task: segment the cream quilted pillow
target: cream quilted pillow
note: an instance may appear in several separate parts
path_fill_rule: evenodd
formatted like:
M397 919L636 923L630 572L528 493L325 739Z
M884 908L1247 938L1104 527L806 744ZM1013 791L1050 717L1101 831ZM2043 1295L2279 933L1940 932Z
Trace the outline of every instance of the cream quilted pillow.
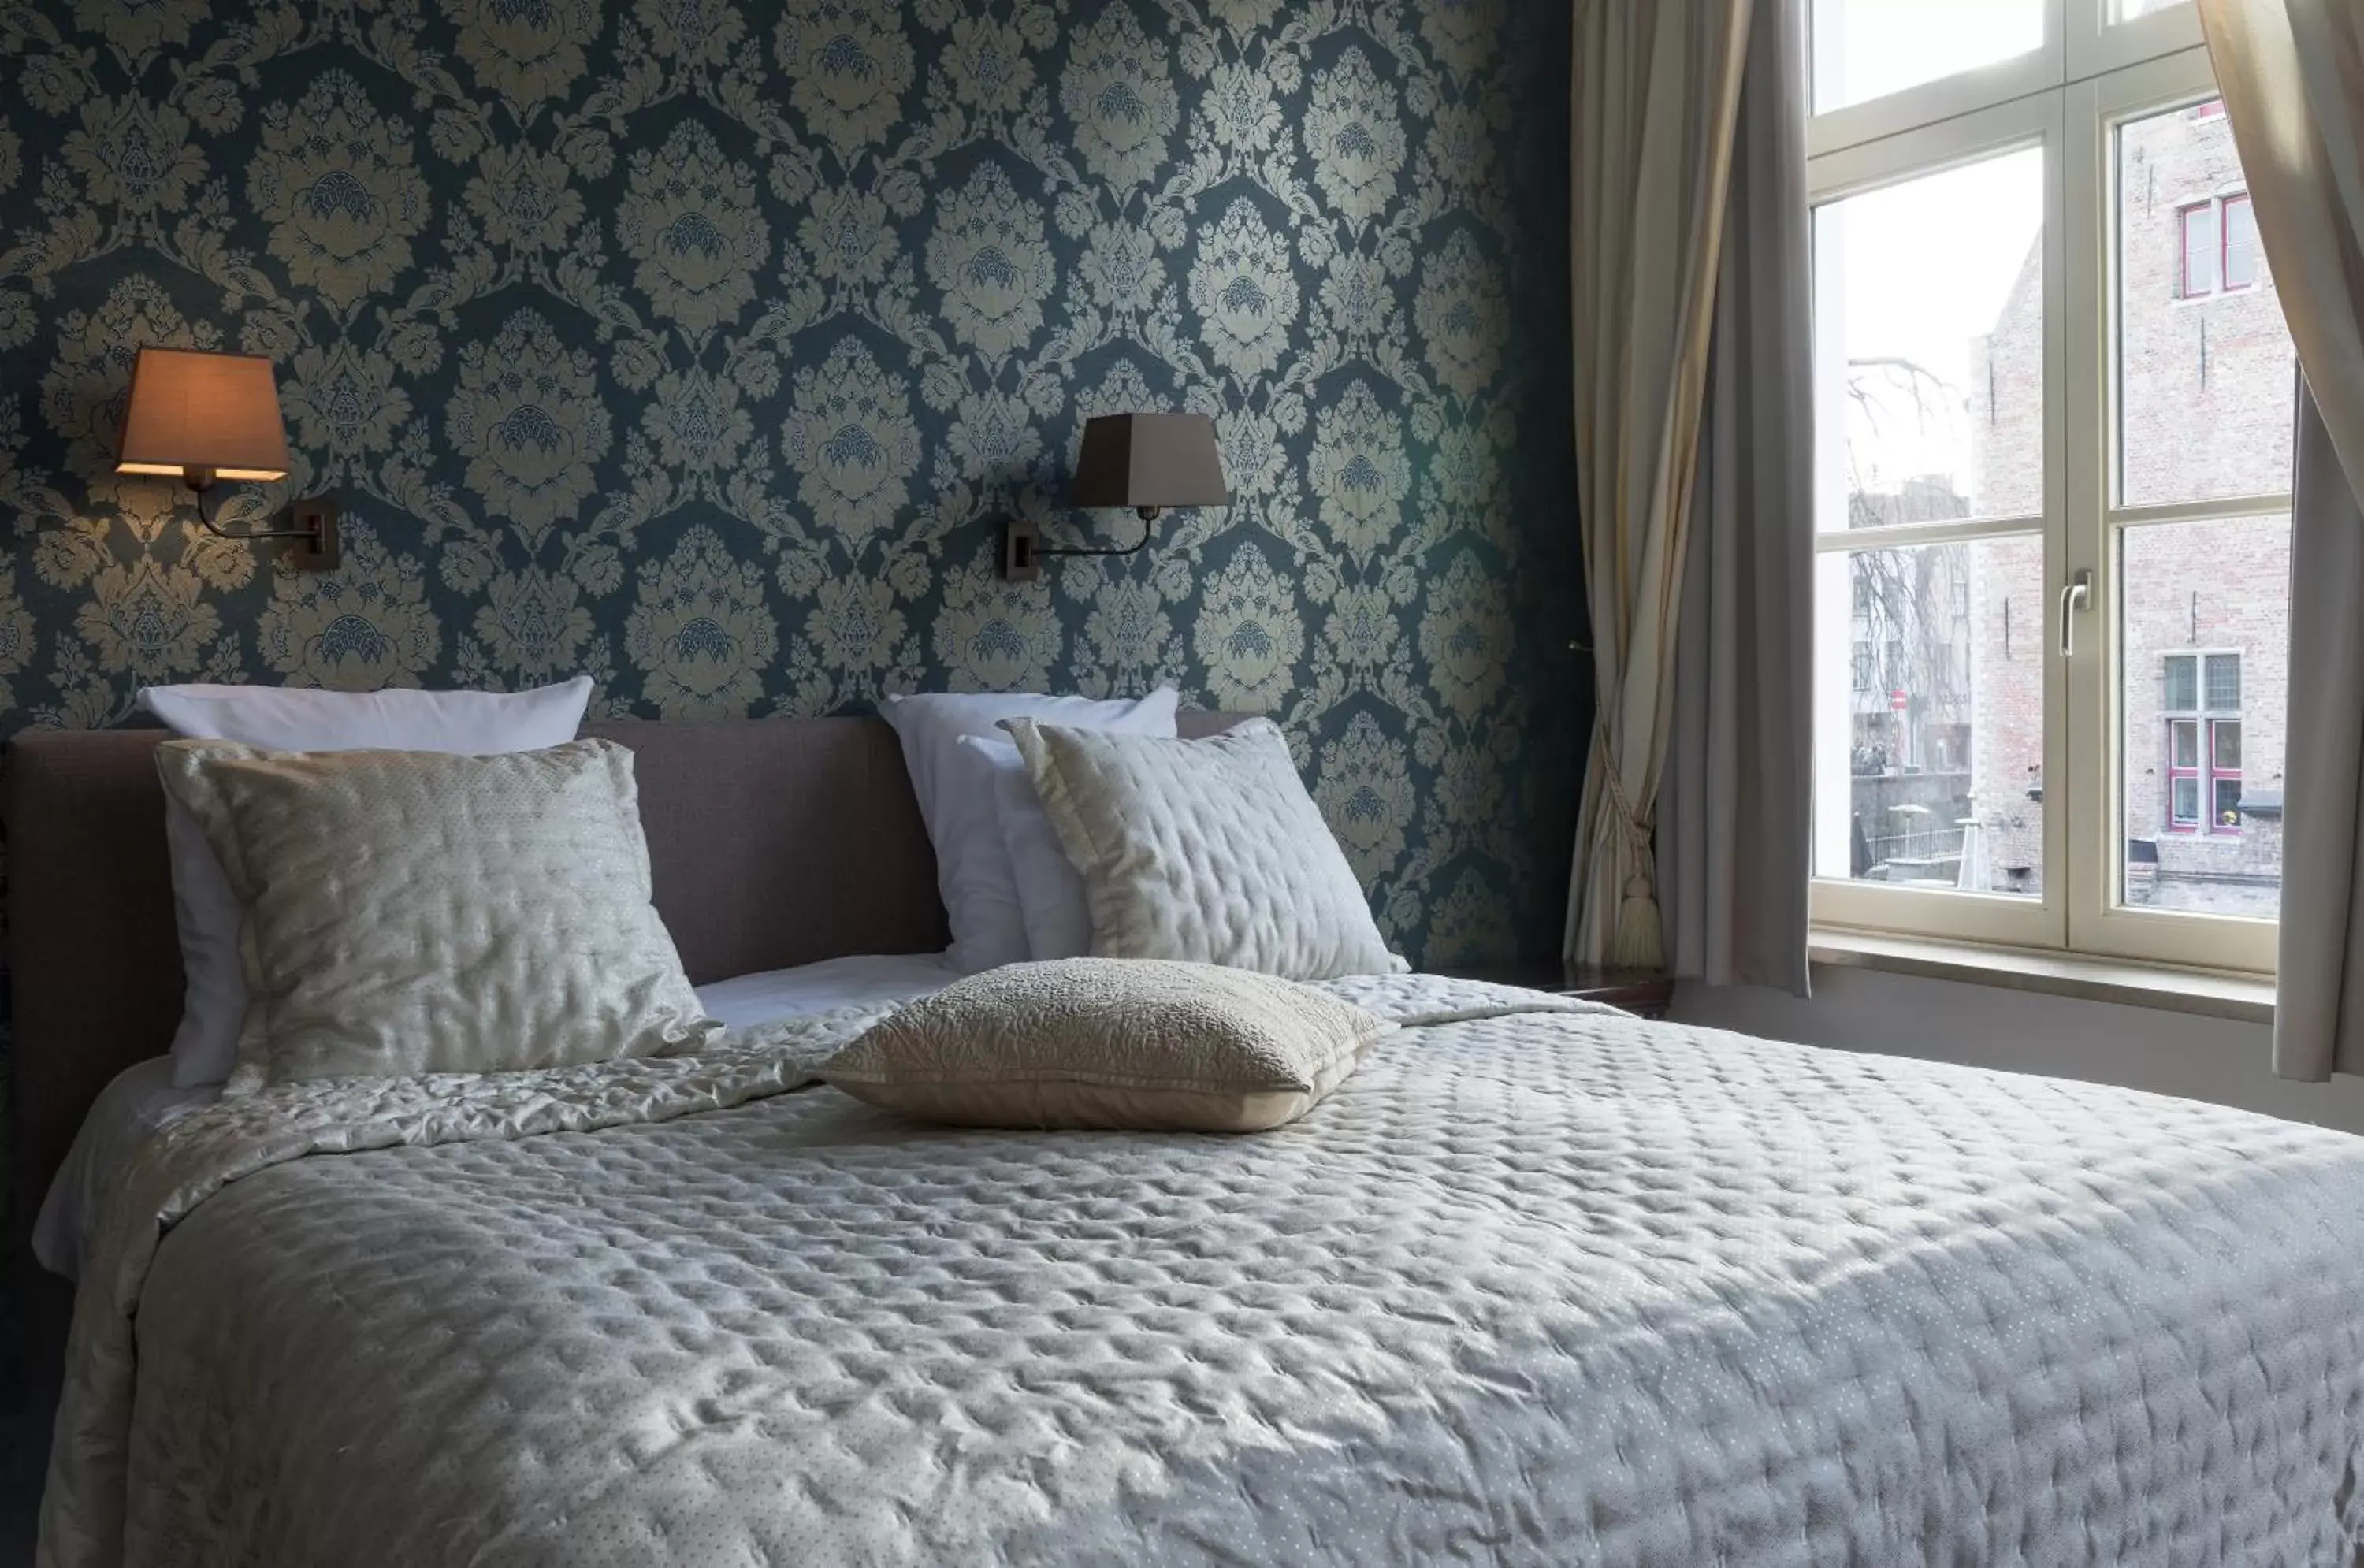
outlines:
M593 739L533 751L482 756L404 751L273 752L226 741L167 741L157 752L164 785L197 819L244 911L241 954L250 995L228 1094L279 1081L340 1076L514 1070L652 1054L699 1045L712 1033L655 907L630 751Z
M1007 721L1044 809L1086 887L1095 956L1169 959L1220 964L1303 981L1401 971L1408 966L1386 948L1360 884L1299 775L1278 727L1259 717L1216 737L1188 740L1065 728L1022 719Z
M1302 1116L1351 1073L1372 1041L1396 1026L1348 1003L1301 984L1235 970L1190 963L1079 958L1006 966L966 978L893 1013L822 1068L824 1079L864 1101L927 1119L980 1127L1255 1132L1279 1127Z

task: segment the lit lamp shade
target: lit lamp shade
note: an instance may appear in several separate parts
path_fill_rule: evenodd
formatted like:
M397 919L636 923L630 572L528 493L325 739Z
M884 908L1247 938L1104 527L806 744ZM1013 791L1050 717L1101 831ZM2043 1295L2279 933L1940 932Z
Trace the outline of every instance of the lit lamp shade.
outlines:
M290 463L272 362L261 357L149 347L138 351L118 454L117 473L181 476L198 485L215 481L269 482L285 478Z
M1087 421L1072 484L1070 503L1079 508L1126 507L1150 515L1167 507L1223 506L1230 501L1211 418L1200 414L1134 413L1098 417Z

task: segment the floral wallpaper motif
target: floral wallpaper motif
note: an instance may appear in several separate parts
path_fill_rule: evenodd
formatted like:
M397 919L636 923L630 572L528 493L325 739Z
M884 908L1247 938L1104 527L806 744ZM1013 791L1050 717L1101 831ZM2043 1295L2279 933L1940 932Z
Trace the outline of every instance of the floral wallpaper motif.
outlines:
M1193 703L1276 714L1389 932L1425 962L1481 962L1554 949L1586 697L1579 666L1566 392L1566 7L1456 0L84 0L1 8L0 306L0 729L125 723L139 685L170 680L522 685L592 672L609 713L696 717L858 710L894 689L1036 686L1108 694L1176 680ZM319 576L201 533L174 485L109 473L133 350L145 342L261 352L275 360L297 468L285 485L229 491L227 522L254 523L296 495L332 489L346 507L344 567ZM1129 539L1132 518L1077 516L1060 503L1085 418L1093 413L1171 406L1214 416L1235 504L1163 518L1138 556L1058 562L1034 584L994 575L998 518L1022 512L1065 540Z

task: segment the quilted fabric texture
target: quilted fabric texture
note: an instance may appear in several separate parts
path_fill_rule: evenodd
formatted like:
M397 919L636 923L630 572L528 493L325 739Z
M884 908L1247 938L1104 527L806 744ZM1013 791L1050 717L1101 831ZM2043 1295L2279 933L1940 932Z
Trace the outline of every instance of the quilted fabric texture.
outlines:
M961 982L898 1011L826 1066L823 1079L861 1099L923 1118L967 1126L1021 1128L1103 1128L1230 1132L1266 1130L1294 1121L1346 1079L1370 1041L1395 1027L1359 1007L1296 983L1211 965L1151 961L1079 958L1007 966Z
M2364 1523L2364 1142L2322 1129L2105 1087L1788 1046L1406 976L1336 982L1327 989L1401 1023L1316 1115L1264 1138L933 1129L795 1083L808 1051L641 1061L509 1077L283 1085L184 1120L151 1144L117 1190L83 1295L44 1528L44 1561L395 1563L1206 1563L2025 1564L2308 1564L2352 1561Z
M1089 732L1019 718L1006 722L1068 858L1082 877L1091 913L1093 954L1105 957L1169 959L1227 965L1306 981L1404 970L1403 961L1388 951L1350 865L1299 776L1281 731L1268 720L1250 720L1221 735L1193 740Z
M271 752L230 742L175 740L158 748L163 784L201 826L246 914L240 940L250 1001L227 1094L246 1094L268 1082L359 1074L500 1071L647 1054L701 1043L711 1032L654 906L630 750L605 740L579 740L541 751L484 757L407 751Z
M276 751L312 751L376 749L478 754L539 749L574 740L594 687L588 676L519 693L406 690L358 693L251 685L194 684L143 687L139 702L182 738L236 741ZM223 1083L233 1071L247 1004L240 936L242 917L238 900L197 824L177 800L168 800L165 825L173 868L178 934L186 984L185 1012L172 1043L176 1084L186 1086Z

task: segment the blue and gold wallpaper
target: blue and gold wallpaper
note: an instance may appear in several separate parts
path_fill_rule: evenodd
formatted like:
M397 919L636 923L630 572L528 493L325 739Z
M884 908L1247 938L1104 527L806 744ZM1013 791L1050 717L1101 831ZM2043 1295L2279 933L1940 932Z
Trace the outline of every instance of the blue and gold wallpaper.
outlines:
M0 3L0 729L125 723L139 685L172 680L518 686L591 672L608 713L700 717L860 710L883 692L931 687L1131 691L1172 679L1196 704L1277 715L1392 936L1430 964L1555 950L1585 724L1567 396L1567 7L1474 0L357 0ZM318 575L198 531L185 490L109 472L133 351L147 342L266 353L276 361L296 470L284 485L225 490L231 527L323 489L344 505L344 566ZM1178 406L1214 416L1235 504L1163 518L1140 556L1053 562L1039 583L1006 585L993 570L1000 517L1021 512L1066 542L1128 542L1133 518L1067 511L1063 482L1089 414Z

